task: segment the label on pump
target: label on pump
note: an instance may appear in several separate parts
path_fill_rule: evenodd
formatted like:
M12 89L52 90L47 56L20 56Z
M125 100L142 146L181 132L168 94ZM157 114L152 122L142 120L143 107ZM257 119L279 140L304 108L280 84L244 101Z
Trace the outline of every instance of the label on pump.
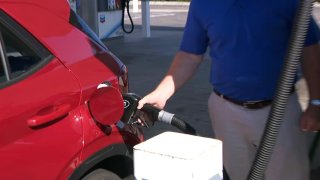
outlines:
M98 12L98 22L99 38L102 39L114 37L123 36L123 32L121 28L121 24L122 12L120 11L107 11L103 12Z

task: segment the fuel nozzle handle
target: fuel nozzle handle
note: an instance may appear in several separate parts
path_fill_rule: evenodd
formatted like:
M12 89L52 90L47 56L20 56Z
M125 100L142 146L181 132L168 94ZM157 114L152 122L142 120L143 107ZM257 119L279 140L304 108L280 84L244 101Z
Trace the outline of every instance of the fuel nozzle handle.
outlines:
M166 123L176 127L177 128L183 132L189 134L196 135L196 132L194 128L184 121L179 118L174 114L167 112L147 103L139 110L137 108L141 97L134 93L125 93L124 95L123 93L124 107L124 113L121 119L122 122L126 124L139 124L146 127L150 127L154 125L154 123L158 121Z
M156 107L150 104L144 104L143 108L141 110L149 115L151 119L166 123L176 127L177 128L186 134L197 135L196 130L191 126L187 123L179 118L174 114L167 112Z

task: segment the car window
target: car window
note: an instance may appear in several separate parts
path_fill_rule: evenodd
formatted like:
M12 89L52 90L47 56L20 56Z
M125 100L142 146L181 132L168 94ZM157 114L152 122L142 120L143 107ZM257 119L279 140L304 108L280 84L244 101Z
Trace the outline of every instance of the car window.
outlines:
M41 61L41 58L29 47L20 39L16 36L8 29L2 25L0 23L0 30L2 35L5 52L5 54L8 63L7 66L9 66L11 79L18 76L26 72L34 66Z
M46 48L38 42L36 38L34 37L13 19L4 12L0 10L0 56L1 60L0 65L0 89L3 85L3 84L9 81L11 82L15 82L22 78L27 77L24 75L30 74L36 71L41 66L45 64L49 61L52 56Z
M7 82L5 81L9 80L9 76L8 69L5 69L4 63L5 64L6 64L6 60L7 60L6 56L5 51L3 40L3 37L1 31L0 32L0 83L3 82Z
M5 73L2 61L3 61L2 57L0 57L0 83L3 82L7 81L5 74Z

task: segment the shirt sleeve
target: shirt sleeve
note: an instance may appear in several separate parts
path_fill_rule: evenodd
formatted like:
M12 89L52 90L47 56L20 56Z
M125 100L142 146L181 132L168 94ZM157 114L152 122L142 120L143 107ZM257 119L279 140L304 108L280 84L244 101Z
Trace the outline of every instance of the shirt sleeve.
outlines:
M205 28L201 24L198 18L200 11L198 11L199 7L198 8L196 3L200 3L199 2L198 0L192 0L190 4L187 20L184 31L183 37L180 46L180 50L188 53L200 55L205 53L207 48L208 42L207 34Z
M305 46L309 46L315 44L320 43L320 31L318 26L314 19L315 18L311 18L308 29L307 38L306 36Z

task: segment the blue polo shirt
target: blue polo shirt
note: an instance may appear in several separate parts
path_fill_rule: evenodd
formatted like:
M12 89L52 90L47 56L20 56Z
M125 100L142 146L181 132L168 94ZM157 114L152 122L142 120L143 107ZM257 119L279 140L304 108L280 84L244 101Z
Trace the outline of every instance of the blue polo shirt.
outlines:
M226 96L234 99L243 101L272 99L273 98L284 60L295 14L297 9L299 0L270 0L268 1L262 0L192 0L190 6L186 25L183 38L181 43L180 50L186 52L199 55L204 54L209 46L210 56L212 60L210 81L215 89ZM319 43L320 37L319 29L313 18L311 21L306 43L308 45Z

